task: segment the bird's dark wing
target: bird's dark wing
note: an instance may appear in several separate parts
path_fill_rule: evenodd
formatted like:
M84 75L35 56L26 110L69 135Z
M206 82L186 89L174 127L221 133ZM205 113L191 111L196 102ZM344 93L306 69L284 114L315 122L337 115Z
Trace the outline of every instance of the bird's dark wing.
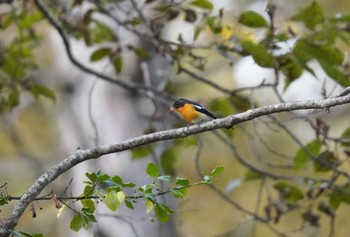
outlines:
M209 111L199 104L197 103L193 103L194 106L197 111L205 114L210 117L214 119L216 119L216 117Z
M216 119L216 117L209 111L204 107L201 105L193 101L186 99L182 98L177 101L180 102L183 104L185 103L192 104L194 106L197 111L207 115L208 116L214 119Z

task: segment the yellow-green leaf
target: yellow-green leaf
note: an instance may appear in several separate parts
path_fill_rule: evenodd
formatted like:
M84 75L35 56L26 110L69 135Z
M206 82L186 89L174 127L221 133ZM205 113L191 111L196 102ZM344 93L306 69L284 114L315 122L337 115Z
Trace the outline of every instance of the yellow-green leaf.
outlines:
M348 127L348 128L344 130L341 136L341 145L347 147L349 147L350 145L350 127Z
M246 26L256 28L264 27L268 27L268 24L264 17L254 11L246 11L241 14L241 15L238 22Z
M98 61L104 58L105 57L109 56L111 52L111 49L109 48L101 48L96 50L91 54L90 59L90 61L93 62Z
M337 166L338 165L338 161L333 152L327 151L325 151L321 153L313 163L315 171L320 172L326 172L332 170L332 168Z
M209 175L213 177L216 177L217 176L224 171L224 167L220 166L218 166L214 168Z
M149 163L148 164L146 168L146 172L148 176L152 178L156 178L160 173L158 166L151 162Z
M132 159L144 158L151 154L151 149L149 147L145 146L141 146L141 147L136 148L132 150Z
M164 206L166 205L158 204L157 204L154 209L155 214L157 218L160 222L165 222L169 221L170 218L169 213L166 207Z
M55 102L56 101L56 97L54 92L52 90L45 86L41 84L36 84L32 86L31 91L33 95L37 98L39 98L41 96L47 97L48 98Z
M152 211L154 206L154 204L151 200L147 199L146 200L145 204L146 208L146 212L148 213Z
M78 231L80 230L83 225L83 219L82 215L81 215L77 213L76 213L71 221L70 225L70 229L77 232Z
M125 195L122 191L116 192L117 191L112 191L108 193L107 193L104 201L106 205L110 210L115 211L119 208L120 204L124 201L125 197Z
M297 152L295 157L294 160L294 167L297 171L298 170L304 167L305 164L309 161L310 161L310 158L307 152L302 148L300 148ZM308 143L305 147L305 149L309 151L309 152L312 156L317 157L320 151L322 146L322 141L318 138Z
M241 42L241 45L246 52L252 56L254 60L259 66L264 67L273 67L276 65L276 61L272 54L270 54L267 48L261 44L256 44L251 41L247 41L247 40Z
M260 176L262 175L250 169L246 171L244 175L243 181L247 181L261 179L262 176Z
M114 68L117 74L120 74L122 70L123 66L123 57L122 59L121 55L119 55L114 59L113 64Z
M282 198L286 200L286 201L295 202L303 198L304 196L303 192L297 187L288 183L284 182L279 182L275 184L274 185L273 187L277 190L278 190Z
M324 17L323 15L323 11L322 6L321 6L315 1L313 1L309 6L300 10L299 11L297 14L292 17L293 20L297 20L302 21L305 25L307 27L312 30L314 30L317 25L322 22Z
M211 10L213 9L213 5L210 1L206 0L196 0L191 3L194 6L199 7L205 9Z

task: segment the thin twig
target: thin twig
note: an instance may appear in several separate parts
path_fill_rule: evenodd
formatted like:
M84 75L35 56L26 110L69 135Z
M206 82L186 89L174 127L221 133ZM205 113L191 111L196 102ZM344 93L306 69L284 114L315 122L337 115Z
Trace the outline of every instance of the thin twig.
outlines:
M34 0L34 2L38 8L49 22L58 32L62 40L68 57L71 62L78 68L82 71L89 74L93 75L102 80L112 83L121 87L128 90L144 93L148 91L152 91L162 98L168 100L173 100L173 98L165 93L154 88L144 86L140 84L114 78L107 75L94 70L84 65L78 60L77 60L73 54L69 40L65 30L50 12L45 4L42 0Z
M215 89L226 94L234 96L238 96L238 93L251 90L254 89L258 89L268 87L274 87L275 85L275 83L266 83L263 81L260 85L245 87L243 87L235 89L228 89L210 80L191 71L183 66L180 66L180 72L183 72L195 79L201 82L210 86L210 87Z
M335 166L323 160L317 159L304 145L292 131L286 126L282 123L279 122L274 116L270 115L267 116L272 119L274 123L275 124L285 131L295 142L299 145L302 150L304 150L310 159L315 162L330 169L337 174L340 174L344 176L345 177L349 178L349 174L343 171L338 170Z
M93 116L92 107L93 109L92 102L92 95L95 88L97 84L98 80L99 79L95 79L90 88L88 92L88 114L89 120L92 126L94 133L94 145L96 146L98 145L100 140L99 135L99 131L95 120Z
M118 220L121 220L127 223L130 227L135 236L135 237L139 237L139 235L136 228L135 227L132 221L130 221L126 218L119 215L115 215L106 213L100 213L102 214L97 214L98 217L107 217L114 218Z

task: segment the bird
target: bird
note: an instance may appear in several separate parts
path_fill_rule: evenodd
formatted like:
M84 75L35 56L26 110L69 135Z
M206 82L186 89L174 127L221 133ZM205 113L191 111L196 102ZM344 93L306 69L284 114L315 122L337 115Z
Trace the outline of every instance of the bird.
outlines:
M185 121L191 124L200 122L205 121L211 119L216 119L216 117L209 111L203 106L198 103L192 101L187 99L181 98L177 100L176 101L170 109L169 111L174 111L178 112Z

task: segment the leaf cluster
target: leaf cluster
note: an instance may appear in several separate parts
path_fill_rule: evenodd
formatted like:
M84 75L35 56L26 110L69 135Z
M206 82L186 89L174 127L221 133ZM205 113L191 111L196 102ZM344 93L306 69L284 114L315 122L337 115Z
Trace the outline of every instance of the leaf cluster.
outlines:
M75 212L73 219L71 221L70 228L74 231L79 231L81 228L88 229L90 222L97 222L95 211L96 209L96 204L93 200L96 195L100 201L102 201L111 212L116 212L122 204L133 211L134 207L134 204L140 199L144 200L144 204L146 209L146 213L153 213L156 218L161 222L165 222L169 221L170 217L173 212L173 210L167 205L158 201L158 197L166 194L170 194L175 198L185 198L190 187L197 185L201 185L211 183L214 177L218 176L223 171L223 167L216 167L209 174L204 177L203 181L195 183L191 183L187 178L176 178L171 187L167 190L162 190L162 183L171 183L171 176L167 175L160 175L160 169L155 163L149 162L146 168L146 173L151 180L151 183L136 187L136 183L125 182L117 175L113 176L103 173L99 170L92 173L85 173L88 180L84 182L86 185L83 192L80 196L81 198L80 202L82 206L80 211L73 209ZM133 193L133 195L126 195L126 193ZM60 215L63 212L59 211ZM128 189L133 189L128 191Z
M36 78L35 72L38 67L36 60L35 49L40 43L42 38L36 27L43 19L43 18L40 12L33 10L29 10L22 6L13 6L13 10L4 15L0 29L0 35L13 35L13 37L8 37L0 42L0 113L9 111L19 104L22 90L28 92L36 98L43 96L52 100L55 101L55 93Z

